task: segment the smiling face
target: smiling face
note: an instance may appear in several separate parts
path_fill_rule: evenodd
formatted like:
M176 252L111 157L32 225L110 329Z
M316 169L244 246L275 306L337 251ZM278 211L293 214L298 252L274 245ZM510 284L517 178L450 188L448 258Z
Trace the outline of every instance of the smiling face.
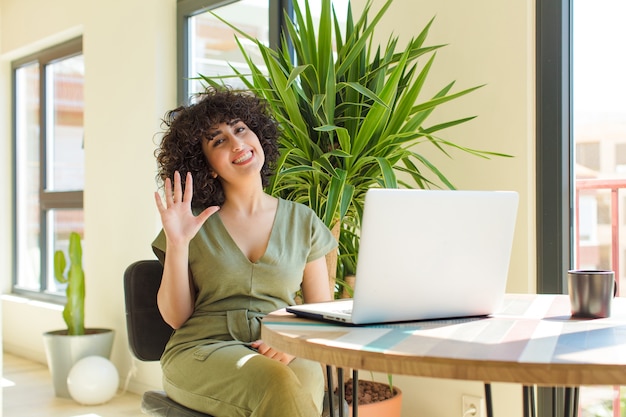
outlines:
M225 123L220 123L212 127L209 135L202 141L202 147L205 158L215 174L223 181L234 181L243 176L255 175L259 176L265 160L264 152L257 136L245 123L238 119L235 119Z

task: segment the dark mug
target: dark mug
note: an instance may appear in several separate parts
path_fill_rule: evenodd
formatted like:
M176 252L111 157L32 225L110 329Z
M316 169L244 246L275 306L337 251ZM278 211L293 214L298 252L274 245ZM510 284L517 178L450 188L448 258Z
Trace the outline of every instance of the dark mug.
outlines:
M570 270L568 273L568 289L571 306L572 317L591 318L604 318L611 316L611 309L612 301L617 291L617 287L613 271L605 270Z

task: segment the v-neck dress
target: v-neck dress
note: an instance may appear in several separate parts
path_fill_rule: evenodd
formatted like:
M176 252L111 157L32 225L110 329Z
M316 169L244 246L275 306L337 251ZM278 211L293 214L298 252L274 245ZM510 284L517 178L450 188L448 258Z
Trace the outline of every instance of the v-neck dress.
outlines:
M263 316L272 311L295 304L295 295L300 288L306 263L321 258L336 247L337 243L328 229L312 210L304 205L280 198L265 254L254 263L246 257L229 234L219 215L212 215L189 244L189 265L197 291L194 313L171 337L161 358L164 388L170 397L186 406L219 417L278 417L319 416L323 391L323 375L320 364L297 358L287 367L277 361L257 354L248 345L260 337L260 322ZM152 244L156 256L163 262L166 251L165 235L162 230ZM297 391L286 394L282 391L293 388Z

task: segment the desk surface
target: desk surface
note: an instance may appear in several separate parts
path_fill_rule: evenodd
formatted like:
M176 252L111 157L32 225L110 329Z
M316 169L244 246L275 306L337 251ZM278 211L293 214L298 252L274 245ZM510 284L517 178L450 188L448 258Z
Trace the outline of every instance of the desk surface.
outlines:
M569 312L570 304L567 296L551 295L507 294L501 313L485 318L472 318L352 327L298 318L282 309L267 316L262 321L262 337L265 342L278 349L297 356L345 368L418 376L490 382L510 382L543 385L626 385L626 298L614 299L611 318L602 319L572 319Z

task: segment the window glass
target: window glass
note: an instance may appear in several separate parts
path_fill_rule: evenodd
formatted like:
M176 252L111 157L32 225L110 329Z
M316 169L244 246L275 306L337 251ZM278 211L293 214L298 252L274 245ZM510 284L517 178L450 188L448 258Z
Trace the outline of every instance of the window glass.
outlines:
M189 43L188 50L190 59L189 66L189 94L200 92L202 88L202 81L192 79L200 75L214 77L235 74L233 68L245 74L249 73L248 67L240 51L236 38L236 32L230 27L218 19L210 11L190 17L189 22ZM264 44L269 46L269 0L243 0L228 5L213 9L214 13ZM263 58L257 53L253 53L257 49L253 42L239 36L240 41L253 58L256 65L264 72ZM226 81L226 84L236 88L243 87L241 82L233 78Z
M625 259L612 259L623 253L626 246L626 235L621 231L622 236L614 236L611 230L618 230L619 218L613 218L611 207L613 192L618 193L620 205L626 204L622 189L626 187L626 173L624 168L626 159L626 105L621 98L626 94L626 83L623 76L626 70L626 57L613 52L622 45L620 40L626 37L626 27L621 23L626 15L626 3L620 0L599 0L594 2L575 0L573 4L573 133L576 151L574 156L578 211L575 213L579 227L575 248L575 265L598 269L615 269L622 288L626 285L626 279L619 266L624 265ZM612 246L618 242L620 246L617 251Z
M574 221L578 225L574 252L575 267L590 269L613 269L620 285L620 296L626 295L626 277L624 273L626 246L626 229L618 227L622 222L618 214L626 211L626 119L626 102L622 99L626 93L626 56L619 52L626 37L626 27L623 23L626 13L626 3L622 0L573 0L573 7L573 133L576 153L574 157L577 197ZM581 415L608 416L618 417L624 415L625 392L619 387L596 387L584 386L580 392ZM614 211L612 207L614 197L619 208Z
M83 234L84 140L83 118L84 110L83 90L84 80L84 64L82 51L82 40L78 38L34 54L12 63L14 78L14 106L15 192L15 247L13 291L37 298L59 301L64 294L53 278L53 256L56 248L62 248L71 230Z
M15 105L16 151L16 212L20 214L16 227L18 247L16 251L18 256L17 263L19 267L19 285L23 288L31 290L38 290L40 279L40 253L39 249L40 229L40 207L39 200L40 178L40 145L39 136L40 132L39 63L34 63L18 68L15 73L15 79L16 101Z
M46 186L46 190L63 191L69 191L82 190L84 186L84 158L83 135L83 81L84 67L83 56L80 55L47 65L48 90L46 107L50 109L49 118L47 125L49 129L47 136L48 144L48 167L50 172Z

